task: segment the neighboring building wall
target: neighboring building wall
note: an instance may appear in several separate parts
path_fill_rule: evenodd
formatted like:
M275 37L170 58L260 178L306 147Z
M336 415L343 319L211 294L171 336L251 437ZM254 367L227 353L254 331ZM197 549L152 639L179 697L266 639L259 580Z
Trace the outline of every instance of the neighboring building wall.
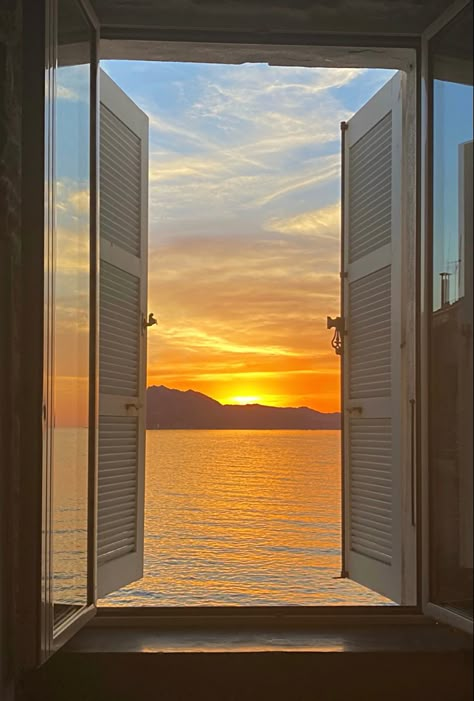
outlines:
M21 141L21 0L3 0L0 12L0 700L7 701L13 699L12 668L11 622L13 581L12 542L12 508L15 490L12 480L11 464L19 464L19 426L18 413L19 348L18 343L20 296L20 271Z

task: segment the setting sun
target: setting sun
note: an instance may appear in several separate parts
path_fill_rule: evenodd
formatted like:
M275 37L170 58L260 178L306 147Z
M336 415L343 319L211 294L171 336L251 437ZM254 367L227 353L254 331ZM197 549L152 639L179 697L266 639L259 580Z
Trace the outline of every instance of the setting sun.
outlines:
M260 401L260 397L256 396L235 396L231 398L230 397L229 403L242 405L253 404L257 403Z

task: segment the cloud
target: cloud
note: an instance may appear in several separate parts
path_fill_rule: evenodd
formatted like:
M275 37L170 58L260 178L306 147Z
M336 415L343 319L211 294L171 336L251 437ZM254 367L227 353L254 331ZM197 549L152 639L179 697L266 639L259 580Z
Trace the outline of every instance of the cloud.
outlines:
M196 71L192 86L186 82L184 70L182 80L173 82L178 110L160 108L160 101L142 100L150 117L151 135L150 186L152 222L172 222L195 217L198 221L202 212L213 211L215 218L224 217L231 212L261 210L275 205L282 206L292 198L312 195L315 200L319 190L336 185L339 174L339 122L347 117L348 111L337 96L338 91L360 77L362 72L354 69L326 69L272 68L262 65L204 66Z
M178 328L168 327L162 333L163 337L173 343L177 341L177 345L194 349L205 349L219 355L226 353L234 354L263 355L267 357L296 355L298 354L282 347L274 346L263 346L255 344L250 344L246 345L235 341L214 335L200 329L187 326Z
M324 209L318 209L296 215L292 217L282 218L272 218L265 222L265 228L270 231L275 231L288 234L301 234L315 236L319 237L324 236L339 241L340 209L339 202Z
M84 189L78 190L69 194L68 201L71 206L74 213L89 213L90 207L90 193L88 189Z
M311 241L307 234L282 235L257 229L253 234L234 236L190 236L168 239L150 250L150 308L158 310L159 325L149 336L149 377L160 377L172 386L195 386L199 383L215 384L214 393L219 396L219 386L251 379L270 384L290 377L306 376L324 367L331 371L337 366L325 325L325 316L338 308L338 244L329 238ZM330 213L322 211L320 215L321 222L330 221Z
M69 87L59 84L56 89L56 97L59 99L75 101L79 100L79 96L77 92Z
M60 101L88 103L90 98L89 90L90 82L90 65L85 61L82 65L64 65L58 67L56 87L56 96Z
M332 156L322 161L318 168L314 168L314 173L310 175L298 175L289 179L281 179L276 190L265 195L256 201L258 205L267 205L274 200L298 191L302 191L321 183L327 183L336 179L339 172L339 161L336 157Z

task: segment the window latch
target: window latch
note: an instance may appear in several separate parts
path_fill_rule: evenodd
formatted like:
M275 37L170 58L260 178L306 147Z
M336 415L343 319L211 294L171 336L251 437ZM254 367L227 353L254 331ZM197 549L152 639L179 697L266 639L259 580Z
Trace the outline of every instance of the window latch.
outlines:
M331 345L334 349L337 355L342 355L342 350L343 320L340 316L333 318L327 316L327 329L334 329L334 333L333 337L331 341Z

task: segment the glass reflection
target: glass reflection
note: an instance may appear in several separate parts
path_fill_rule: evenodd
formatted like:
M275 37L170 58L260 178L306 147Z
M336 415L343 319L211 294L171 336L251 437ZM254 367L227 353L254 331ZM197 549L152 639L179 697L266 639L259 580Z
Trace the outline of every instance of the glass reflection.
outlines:
M473 518L472 409L472 235L473 101L472 57L472 3L460 17L442 31L432 43L433 97L433 270L431 336L431 376L430 381L431 403L430 449L431 485L431 600L459 611L472 617Z
M89 156L90 132L90 30L80 9L73 0L59 2L58 39L58 64L56 79L55 167L55 194L54 355L54 390L55 418L53 458L53 585L54 619L56 628L72 613L87 603L87 532L89 356L89 194L90 175Z

